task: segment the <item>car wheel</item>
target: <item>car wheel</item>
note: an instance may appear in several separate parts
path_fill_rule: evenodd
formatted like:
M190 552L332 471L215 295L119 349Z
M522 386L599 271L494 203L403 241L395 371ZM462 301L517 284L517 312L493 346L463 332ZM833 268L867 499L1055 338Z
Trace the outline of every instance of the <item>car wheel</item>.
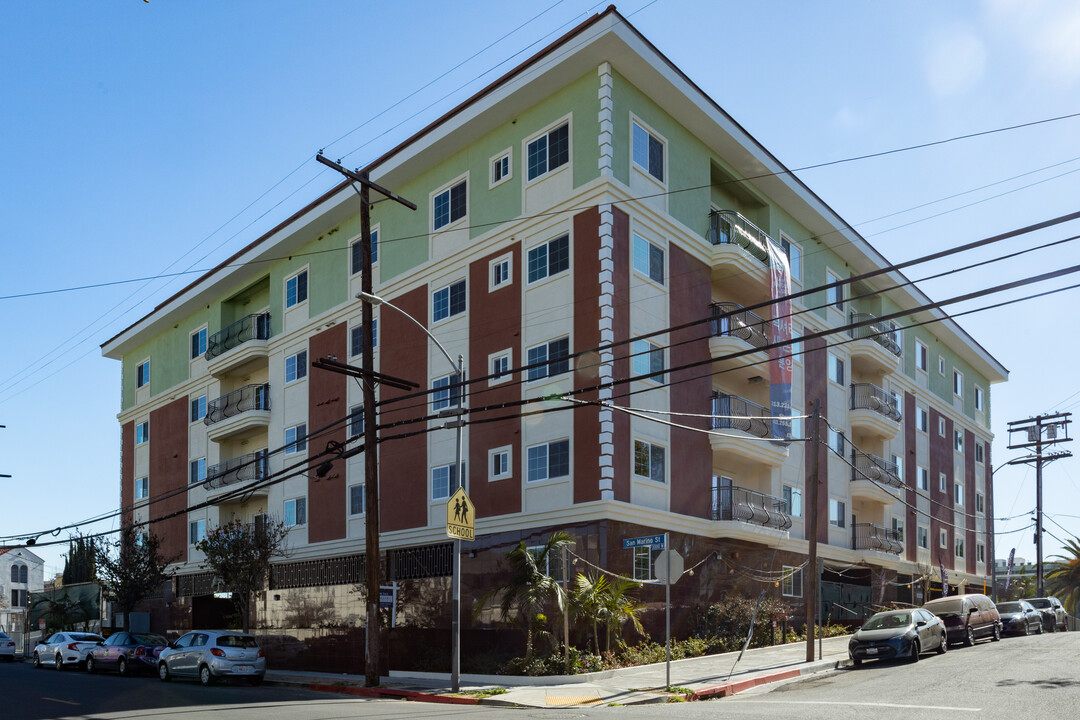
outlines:
M127 676L128 674L127 662L125 657L121 656L118 660L118 671L119 675L123 676Z
M54 668L59 671L61 671L64 669L64 665L62 656L58 653L55 657L54 662Z
M939 646L937 650L939 655L944 654L948 651L948 640L947 633L943 632L941 636Z
M1048 631L1052 633L1056 631L1057 627L1056 620L1052 620L1049 624L1048 629Z
M1001 632L1001 625L995 624L993 628L992 641L996 642L1001 640L1002 633Z
M974 633L971 627L969 626L966 631L964 642L964 646L970 647L975 644L975 640Z
M36 651L33 656L33 667L36 669L42 669L42 664L38 653Z
M199 673L199 679L202 685L207 686L214 684L215 679L210 669L207 665L201 665Z
M171 675L167 666L166 662L159 662L158 667L158 676L161 681L165 682L169 682L171 679Z
M93 655L88 655L86 662L86 670L88 674L92 674L96 672L96 666Z
M1025 636L1029 636L1030 634L1030 624L1026 622L1025 622L1023 630L1023 635Z
M1036 634L1041 634L1044 632L1044 628L1042 623L1041 620L1037 627L1037 631Z
M911 651L909 659L912 664L918 662L921 649L917 640L912 642Z

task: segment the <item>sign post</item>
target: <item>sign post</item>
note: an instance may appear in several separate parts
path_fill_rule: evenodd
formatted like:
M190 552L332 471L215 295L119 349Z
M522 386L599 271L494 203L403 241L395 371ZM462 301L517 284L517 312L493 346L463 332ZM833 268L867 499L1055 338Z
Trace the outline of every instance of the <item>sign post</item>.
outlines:
M658 580L665 583L666 599L666 687L671 688L670 670L671 652L670 623L670 612L671 606L670 595L671 585L680 578L684 570L684 560L678 552L672 549L666 549L658 555L655 564L655 574ZM668 532L663 535L665 548L668 544Z

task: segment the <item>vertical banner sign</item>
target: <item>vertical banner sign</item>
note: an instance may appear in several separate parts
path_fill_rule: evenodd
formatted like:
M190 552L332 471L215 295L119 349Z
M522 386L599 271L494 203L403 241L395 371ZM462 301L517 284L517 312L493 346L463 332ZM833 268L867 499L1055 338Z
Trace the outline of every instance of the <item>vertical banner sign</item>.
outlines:
M1010 585L1012 572L1013 572L1015 556L1015 547L1010 552L1008 562L1004 590L1007 596Z
M766 241L770 262L772 313L770 328L770 344L784 343L770 349L770 413L772 417L772 436L777 443L787 443L791 433L791 404L792 358L790 345L791 333L790 300L776 300L790 295L790 274L788 258L773 241Z
M948 577L942 561L939 561L939 567L941 575L942 585L942 597L948 596L949 592Z

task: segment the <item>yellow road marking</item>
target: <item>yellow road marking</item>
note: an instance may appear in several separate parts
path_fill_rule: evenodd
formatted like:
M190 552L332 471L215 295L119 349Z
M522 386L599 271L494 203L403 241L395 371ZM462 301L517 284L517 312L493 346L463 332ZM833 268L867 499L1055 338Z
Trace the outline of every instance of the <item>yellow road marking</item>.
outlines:
M595 706L603 705L602 699L597 694L592 696L546 696L546 705Z

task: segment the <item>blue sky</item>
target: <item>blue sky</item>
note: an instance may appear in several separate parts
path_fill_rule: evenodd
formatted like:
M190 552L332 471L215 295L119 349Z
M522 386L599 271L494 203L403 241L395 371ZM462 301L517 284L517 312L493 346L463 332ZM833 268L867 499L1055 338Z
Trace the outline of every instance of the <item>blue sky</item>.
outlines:
M605 5L571 0L531 3L343 2L116 0L106 3L7 3L0 21L0 219L3 297L211 267L334 184L338 178L312 160L319 149L359 167ZM636 27L790 169L1080 112L1080 4L1066 0L1011 0L908 3L636 0L618 6ZM0 537L38 532L109 512L119 505L119 363L101 358L98 346L195 277L189 276L0 300L0 321L8 341L0 362L0 466L3 508ZM799 173L806 184L896 262L1080 209L1080 123L1079 118ZM1011 457L1005 422L1063 408L1080 412L1075 309L1080 295L1073 291L963 318L960 323L1012 372L1010 382L992 390L995 465ZM1076 263L1080 254L1069 244L921 287L937 299ZM1080 532L1080 468L1072 458L1049 465L1044 476L1048 531L1062 539ZM1020 465L996 473L995 507L999 532L1024 529L1034 506L1034 472ZM1035 559L1031 530L998 536L998 553ZM1075 223L996 248L983 258L1080 232ZM62 547L39 549L49 572L62 570ZM915 280L931 273L919 267L907 273ZM1061 546L1048 535L1047 555Z

